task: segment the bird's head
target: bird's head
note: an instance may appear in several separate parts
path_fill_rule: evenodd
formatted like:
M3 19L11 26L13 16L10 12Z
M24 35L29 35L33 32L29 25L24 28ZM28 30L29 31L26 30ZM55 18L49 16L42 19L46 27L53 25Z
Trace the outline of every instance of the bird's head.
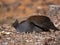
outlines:
M17 28L19 24L17 18L16 21L11 25L15 28Z

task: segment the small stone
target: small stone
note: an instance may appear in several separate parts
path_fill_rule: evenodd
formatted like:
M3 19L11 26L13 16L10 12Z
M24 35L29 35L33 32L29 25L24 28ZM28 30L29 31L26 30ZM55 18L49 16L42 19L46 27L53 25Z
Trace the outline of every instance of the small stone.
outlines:
M26 40L26 42L31 42L28 40Z
M8 45L8 42L3 42L2 45Z
M5 39L10 40L12 38L7 38Z
M1 34L6 35L7 34L8 35L12 33L10 32L8 32L2 31Z

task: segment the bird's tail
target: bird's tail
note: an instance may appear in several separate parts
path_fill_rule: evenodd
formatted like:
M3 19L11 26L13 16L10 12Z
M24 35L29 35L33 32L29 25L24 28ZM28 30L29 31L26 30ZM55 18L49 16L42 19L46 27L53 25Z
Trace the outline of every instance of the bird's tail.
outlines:
M51 28L55 31L60 31L60 29L58 29L58 28L54 26L54 27Z

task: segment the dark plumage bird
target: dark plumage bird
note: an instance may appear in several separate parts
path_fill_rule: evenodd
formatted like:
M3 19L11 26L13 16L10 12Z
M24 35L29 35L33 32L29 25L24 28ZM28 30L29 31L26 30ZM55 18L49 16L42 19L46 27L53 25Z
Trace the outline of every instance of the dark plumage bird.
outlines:
M37 31L40 32L42 30L43 31L48 32L46 31L51 31L48 29L53 29L54 31L58 30L60 30L56 28L53 23L49 18L50 17L45 16L41 16L35 15L37 16L30 16L27 20L23 21L20 23L19 24L17 20L13 23L13 27L19 32L33 32L34 31L33 29L35 28L33 27L36 27L40 29L41 29L41 30L34 30Z

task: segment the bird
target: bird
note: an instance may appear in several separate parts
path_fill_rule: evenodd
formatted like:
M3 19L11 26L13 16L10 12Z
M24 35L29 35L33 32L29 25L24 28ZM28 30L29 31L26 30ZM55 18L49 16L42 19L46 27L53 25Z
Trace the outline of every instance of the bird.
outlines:
M24 20L19 23L17 19L13 24L13 27L19 32L27 32L25 33L29 32L29 33L34 31L37 32L41 32L41 30L44 32L50 32L50 28L51 29L55 31L60 30L56 27L55 26L52 21L51 21L49 17L45 16L35 15L33 16L31 16L25 20ZM35 30L35 27L40 28L37 30Z

